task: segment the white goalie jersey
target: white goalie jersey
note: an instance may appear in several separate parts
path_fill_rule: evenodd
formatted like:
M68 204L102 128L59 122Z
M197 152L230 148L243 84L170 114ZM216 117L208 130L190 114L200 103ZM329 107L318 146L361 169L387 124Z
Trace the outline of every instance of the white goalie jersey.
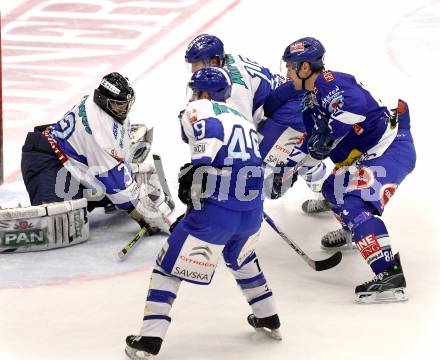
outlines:
M75 106L60 120L45 131L45 135L64 167L87 188L95 189L97 193L103 193L119 208L125 209L131 206L139 198L139 188L131 176L130 159L132 155L129 135L130 129L130 123L128 117L122 125L115 121L94 103L91 96L85 96L80 103Z

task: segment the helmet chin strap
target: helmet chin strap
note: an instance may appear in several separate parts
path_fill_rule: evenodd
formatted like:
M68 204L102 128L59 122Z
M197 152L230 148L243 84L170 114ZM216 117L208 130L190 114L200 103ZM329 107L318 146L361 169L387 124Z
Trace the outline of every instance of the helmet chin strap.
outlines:
M295 71L297 76L301 81L302 79L301 88L304 90L306 90L305 86L305 82L313 75L313 71L311 71L311 72L307 77L303 78L299 75L299 69ZM301 67L304 62L301 62L299 67Z
M306 90L305 85L306 81L313 75L313 72L308 76L304 78L303 78L300 76L298 71L296 71L296 74L298 78L302 81L301 86L302 89L305 90Z

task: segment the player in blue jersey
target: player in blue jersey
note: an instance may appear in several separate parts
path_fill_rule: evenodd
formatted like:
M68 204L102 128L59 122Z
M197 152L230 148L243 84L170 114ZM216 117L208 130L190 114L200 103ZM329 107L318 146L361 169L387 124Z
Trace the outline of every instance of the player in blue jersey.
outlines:
M264 163L268 166L266 173L267 195L273 199L280 197L293 183L297 176L291 178L284 185L280 180L285 167L291 167L305 154L300 150L303 128L301 105L301 95L290 101L269 118L265 120L262 106L273 89L280 85L283 80L281 76L274 74L267 68L244 56L240 55L225 53L223 42L218 37L208 34L201 34L192 40L187 47L185 54L185 60L193 72L207 66L221 67L229 73L232 83L231 95L225 102L241 113L247 120L252 120L257 128L261 142L260 149ZM324 164L307 172L303 170L302 175L309 187L313 189L317 184L321 185L320 177L325 171L325 165Z
M304 95L304 91L298 91L293 98L282 105L262 122L259 128L260 142L260 150L264 163L273 170L274 181L270 193L271 199L276 199L282 196L293 184L297 178L297 172L292 176L288 176L288 172L300 162L303 164L299 171L300 174L312 191L319 194L324 179L326 174L326 163L307 157L307 145L304 141L306 133L304 123L302 107L302 100ZM289 73L287 73L286 78L289 82Z
M118 208L126 211L142 225L149 225L167 231L170 225L167 216L171 211L160 188L152 186L150 183L140 184L134 179L131 164L137 156L136 147L132 146L130 136L131 127L128 115L136 96L127 78L115 72L104 76L93 95L86 95L56 123L38 127L28 134L23 149L21 166L23 177L32 205L55 202L59 202L86 197L89 201L89 211L98 206L113 204Z
M182 117L182 125L191 152L191 162L183 165L179 180L179 197L188 207L187 214L175 227L159 254L156 266L153 271L146 301L143 322L139 336L127 336L126 354L132 359L150 359L158 353L171 320L169 314L182 280L207 286L211 281L221 255L232 273L252 309L247 321L253 328L266 328L273 337L280 339L278 330L280 324L271 291L261 270L255 250L262 222L263 200L262 192L263 180L262 160L259 152L257 135L254 125L243 117L239 112L225 103L231 92L231 83L228 74L221 68L207 67L193 73L189 86L192 91L192 100L188 105Z
M406 284L398 254L393 254L389 235L381 216L387 203L401 182L415 168L416 154L410 130L410 120L407 104L399 99L399 107L391 112L371 95L352 75L325 70L323 60L325 49L319 41L313 38L307 37L298 40L287 46L283 56L291 80L290 87L290 96L296 96L298 91L306 91L304 102L306 106L304 117L307 136L305 140L310 154L314 159L322 160L328 157L336 164L333 174L328 177L323 186L323 195L344 227L323 237L322 246L327 249L334 249L354 242L361 253L376 275L373 280L356 287L355 294L358 302L377 302L406 300L405 292ZM289 97L287 87L267 100L266 111L269 113Z

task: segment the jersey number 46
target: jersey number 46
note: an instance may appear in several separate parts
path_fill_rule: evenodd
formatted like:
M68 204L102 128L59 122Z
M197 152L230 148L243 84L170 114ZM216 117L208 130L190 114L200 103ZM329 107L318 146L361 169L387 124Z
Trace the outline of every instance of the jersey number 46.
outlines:
M229 141L227 145L227 150L228 156L225 160L225 165L231 165L234 159L238 159L242 161L247 161L251 160L253 154L256 159L262 159L259 150L259 143L258 136L256 131L252 129L249 130L248 141L246 141L245 130L239 125L235 125L232 130L231 135ZM250 144L246 143L250 141ZM226 164L227 161L230 164Z

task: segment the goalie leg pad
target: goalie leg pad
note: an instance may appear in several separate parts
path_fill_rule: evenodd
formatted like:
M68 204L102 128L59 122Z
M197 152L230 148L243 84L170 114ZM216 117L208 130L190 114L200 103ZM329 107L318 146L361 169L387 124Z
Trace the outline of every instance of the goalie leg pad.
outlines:
M89 236L89 224L86 211L87 203L86 199L68 201L21 208L0 210L0 252L3 253L37 251L64 247L88 241Z

